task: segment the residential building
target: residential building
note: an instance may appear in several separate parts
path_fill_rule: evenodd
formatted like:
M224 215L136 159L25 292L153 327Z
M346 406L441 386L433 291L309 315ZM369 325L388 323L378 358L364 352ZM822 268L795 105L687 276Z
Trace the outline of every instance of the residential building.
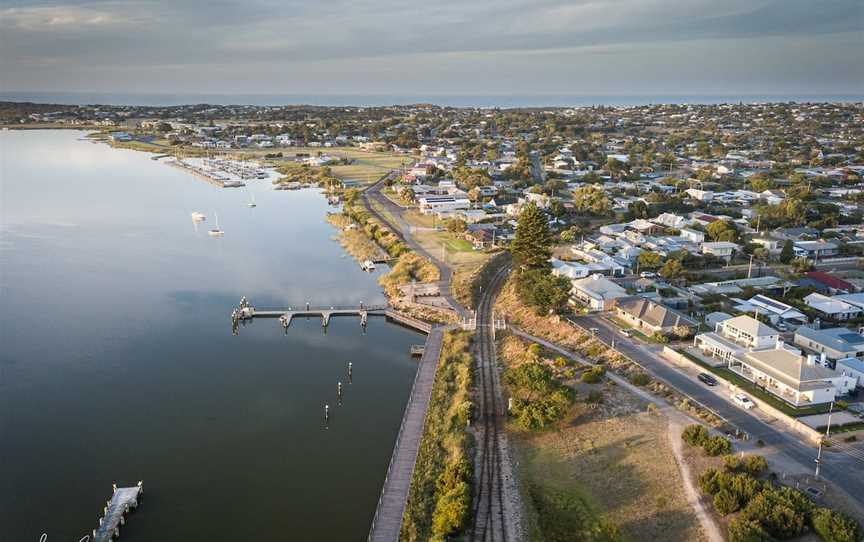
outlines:
M839 247L835 242L819 241L795 241L793 247L794 254L799 257L804 257L809 259L818 260L827 257L836 256L839 252Z
M841 359L850 358L864 358L864 338L861 334L844 327L817 329L802 326L797 329L794 336L794 343L798 346L816 353L825 355L826 360L832 364Z
M834 297L830 297L819 293L811 293L804 298L805 303L825 318L836 321L844 321L856 317L862 313L862 308Z
M699 244L704 242L705 238L705 233L700 231L687 228L682 228L680 231L679 236L684 239L691 242Z
M470 200L466 198L447 195L443 196L426 196L418 198L419 210L424 214L432 214L440 212L453 212L457 210L470 209Z
M857 358L847 358L836 361L836 371L849 376L856 380L857 386L864 387L864 360Z
M624 297L628 295L627 291L619 285L600 274L595 273L585 278L581 279L572 280L572 287L571 292L574 300L585 306L591 311L602 311L611 309L615 300Z
M766 350L746 351L730 358L729 369L794 407L804 407L832 402L839 396L854 390L856 379L817 364L815 355L804 356L799 349L789 348L779 340L775 348Z
M631 297L624 299L619 299L615 305L615 315L631 325L650 334L657 333L670 334L678 327L682 326L688 328L690 332L694 332L698 326L695 321L683 314L658 302L642 297Z
M778 331L747 315L742 315L717 322L714 332L698 334L694 339L694 346L701 349L705 355L727 362L733 355L738 354L746 350L754 350L772 348L780 337Z
M793 307L769 297L759 294L747 301L737 305L736 309L742 312L752 312L768 318L772 325L783 331L784 328L791 329L795 329L799 326L807 323L807 317L802 313Z
M739 245L731 242L719 241L715 242L702 243L701 250L703 254L709 254L730 261L735 251L739 249Z

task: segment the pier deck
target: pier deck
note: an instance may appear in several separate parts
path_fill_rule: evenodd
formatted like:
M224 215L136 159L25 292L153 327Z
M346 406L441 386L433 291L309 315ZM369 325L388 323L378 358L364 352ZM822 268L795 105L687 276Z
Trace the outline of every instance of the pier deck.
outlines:
M93 530L92 535L93 542L108 542L119 536L120 526L125 524L125 515L132 509L137 508L141 496L143 492L143 483L139 482L137 486L120 488L115 487L112 496L103 511L104 513L100 520L100 524L98 528Z
M430 332L421 358L396 441L368 538L369 542L394 542L398 540L412 475L423 431L426 413L431 395L439 360L445 327L433 327Z

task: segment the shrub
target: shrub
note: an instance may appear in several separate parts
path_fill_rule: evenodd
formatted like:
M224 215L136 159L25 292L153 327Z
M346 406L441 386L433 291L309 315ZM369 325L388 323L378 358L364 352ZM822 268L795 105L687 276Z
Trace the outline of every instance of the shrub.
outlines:
M589 369L582 373L580 379L583 383L594 384L599 383L606 371L604 367L596 366Z
M649 384L651 380L647 374L643 373L634 373L630 378L631 383L637 386L645 386Z
M599 390L591 390L588 394L586 398L586 402L592 404L597 404L602 403L603 399L603 393Z
M750 455L740 458L738 456L728 455L723 458L725 468L731 472L743 472L755 477L760 476L768 467L767 462L764 457L757 455Z
M715 468L709 468L699 476L699 486L702 492L709 495L715 495L720 491L721 487L720 477L723 473Z
M717 512L724 516L736 512L739 508L739 503L738 499L730 490L722 489L714 496L713 503Z
M436 503L432 518L432 532L440 537L445 537L459 530L467 518L470 506L470 489L467 483L460 481L457 485L441 496Z
M862 536L861 528L854 520L842 513L823 508L819 508L813 513L812 524L814 530L824 542L858 542Z
M731 443L723 436L716 435L707 438L703 443L703 448L709 456L716 456L725 455L731 452Z
M772 487L764 490L748 503L743 514L746 518L757 522L773 537L783 539L796 537L803 533L809 523L813 508L812 502L801 492L787 487Z
M682 433L682 440L692 446L701 446L709 437L709 432L704 426L697 424L686 426Z
M761 526L758 522L747 519L743 516L739 516L730 521L728 528L728 536L729 542L773 542L772 538Z

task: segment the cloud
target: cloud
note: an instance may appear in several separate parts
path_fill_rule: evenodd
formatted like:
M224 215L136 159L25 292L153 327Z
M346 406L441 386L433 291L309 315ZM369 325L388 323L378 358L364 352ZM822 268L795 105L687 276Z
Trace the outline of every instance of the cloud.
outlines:
M158 2L139 0L80 1L55 5L47 1L7 0L8 8L0 12L2 49L13 53L0 56L0 66L20 90L25 84L51 88L75 88L81 81L60 69L51 74L49 66L66 65L88 73L92 83L119 86L117 74L147 70L149 82L144 88L170 92L198 78L203 93L219 76L227 80L223 91L278 92L287 79L304 88L340 82L362 92L379 86L373 77L391 77L413 78L405 59L423 58L423 68L453 78L452 64L473 59L468 75L493 67L506 73L509 62L528 70L536 85L541 85L547 68L565 72L596 65L598 55L617 65L620 73L635 69L650 80L652 66L638 64L644 50L664 49L668 58L651 57L654 61L675 64L683 71L717 68L731 51L739 51L742 40L754 47L741 62L755 64L761 55L779 64L758 76L764 80L789 71L786 66L798 63L791 51L805 42L819 53L821 64L835 68L838 78L847 78L847 70L862 66L862 60L848 62L847 43L861 47L862 8L860 0L834 0L817 4L811 0L490 0L420 2L416 0L246 0L183 0ZM688 44L711 42L714 49L695 59ZM790 43L790 53L773 50L763 53L759 44ZM454 78L448 81L457 94L465 80ZM528 53L535 57L536 68L520 60ZM543 58L567 59L565 64L552 65ZM570 80L584 79L586 74L572 72ZM238 88L237 73L244 73L243 86Z

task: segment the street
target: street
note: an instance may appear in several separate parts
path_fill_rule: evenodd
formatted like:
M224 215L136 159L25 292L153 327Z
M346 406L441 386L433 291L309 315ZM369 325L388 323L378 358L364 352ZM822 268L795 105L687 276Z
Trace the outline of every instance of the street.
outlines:
M634 340L624 337L616 327L599 314L570 317L573 323L585 329L597 328L596 337L610 346L614 337L615 349L633 360L659 380L696 400L718 414L740 430L749 434L753 442L760 440L765 443L766 448L775 447L779 453L798 464L803 471L814 471L817 449L803 443L782 428L776 428L714 393L702 383L673 367L658 354L651 352ZM860 460L841 453L831 453L823 452L821 476L841 488L850 495L859 499L864 495L864 463Z

